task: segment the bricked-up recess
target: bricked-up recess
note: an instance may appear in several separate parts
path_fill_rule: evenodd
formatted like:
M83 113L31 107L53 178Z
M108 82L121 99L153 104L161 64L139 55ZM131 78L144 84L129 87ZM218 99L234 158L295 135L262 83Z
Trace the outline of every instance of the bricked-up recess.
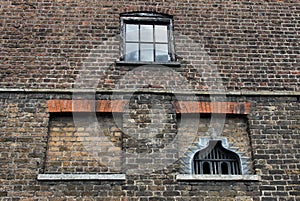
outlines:
M108 173L121 172L122 163L121 162L121 149L122 145L121 138L121 131L116 126L111 115L102 115L98 116L99 126L100 130L96 130L91 121L88 114L79 119L80 123L75 124L72 115L67 114L63 115L57 115L51 115L50 119L49 132L48 147L46 155L45 168L44 173Z
M49 112L53 113L70 112L115 112L124 112L124 106L129 103L129 101L123 100L51 100L47 101ZM248 114L250 111L250 103L244 102L240 103L234 102L206 102L184 101L177 102L173 102L175 109L176 113L180 114L181 113L214 113L237 114Z

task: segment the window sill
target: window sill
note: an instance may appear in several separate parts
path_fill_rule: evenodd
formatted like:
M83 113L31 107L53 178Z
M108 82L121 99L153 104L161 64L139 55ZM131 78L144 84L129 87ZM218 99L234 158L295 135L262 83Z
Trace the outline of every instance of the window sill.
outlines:
M154 65L152 66L159 65L171 67L180 67L181 64L178 62L135 62L119 61L115 61L116 65L124 65L128 66L129 65L133 66L148 65Z
M42 181L63 181L82 180L126 180L126 178L125 174L38 174L37 180Z
M256 175L198 175L184 174L180 174L176 176L176 180L181 181L259 181L261 180L260 176Z

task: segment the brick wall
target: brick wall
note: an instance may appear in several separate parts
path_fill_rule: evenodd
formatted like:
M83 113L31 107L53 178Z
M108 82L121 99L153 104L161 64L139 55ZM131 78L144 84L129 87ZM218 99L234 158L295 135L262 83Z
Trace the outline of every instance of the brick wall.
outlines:
M48 145L46 156L45 169L44 173L62 173L99 172L103 173L108 172L125 172L128 174L151 171L154 169L160 169L177 161L183 156L189 147L199 143L202 138L207 139L212 137L211 130L213 126L211 122L212 117L209 115L213 110L214 106L207 104L210 102L202 102L198 109L195 105L193 110L190 109L191 101L186 102L182 101L174 104L175 97L170 95L136 94L131 97L129 101L123 100L123 107L116 108L114 101L99 100L95 102L97 104L96 109L103 114L93 120L93 113L86 113L91 112L93 107L91 102L79 100L74 101L68 100L64 100L48 101L48 106L53 115L50 116ZM224 118L224 129L220 135L215 137L219 139L226 139L232 149L243 157L246 174L253 173L251 158L251 150L247 128L248 130L247 122L244 115L238 115L228 116L225 121L225 115L221 115L214 120L221 123ZM234 108L229 102L220 102L219 111L238 113L236 109L231 111L222 109L222 106ZM180 113L193 112L203 112L205 116L187 115L186 117L178 116ZM103 158L109 157L110 163L102 162ZM186 125L186 122L194 122L193 131L190 124ZM196 153L190 151L187 160ZM184 164L181 168L183 173L186 172ZM77 112L70 115L73 107ZM107 112L115 112L110 115L107 116ZM124 155L121 156L121 149L123 148ZM162 154L160 150L169 150ZM122 156L124 159L123 166L121 160ZM185 164L189 167L192 164ZM206 107L202 107L205 103ZM119 162L112 161L113 159Z
M299 36L297 32L299 28L299 4L295 1L231 1L225 2L197 1L135 1L116 1L112 3L108 1L97 2L93 1L78 2L42 1L6 1L1 4L1 50L0 82L2 87L12 88L49 89L73 89L72 83L78 81L78 74L84 74L84 70L90 66L82 61L88 62L90 57L97 56L98 66L90 67L91 75L97 75L98 90L114 89L118 79L133 68L122 66L116 66L115 61L119 59L119 35L120 31L119 14L123 12L140 11L160 12L173 15L174 19L175 42L178 59L183 65L175 71L187 79L198 90L205 90L212 85L210 80L222 78L225 88L229 90L243 91L270 90L297 92L299 88L300 74L297 68L299 61ZM203 59L218 67L218 72L203 65ZM199 69L196 64L202 65Z
M255 111L249 116L250 130L252 138L252 142L254 155L254 160L258 168L261 172L263 181L260 188L265 199L263 200L272 200L276 197L288 197L291 199L299 199L299 185L297 181L299 178L299 121L299 98L293 97L277 98L271 97L273 98L259 98L255 101L256 103Z
M299 66L299 1L208 1L204 0L178 1L91 1L18 1L2 1L0 7L0 181L0 200L147 200L253 200L262 201L299 200L300 150L299 127L300 123L299 88L300 79ZM189 114L175 106L172 101L193 101L208 102L212 101L235 102L240 112L226 116L222 137L226 137L231 147L244 155L250 173L261 175L261 181L176 181L176 174L185 173L185 165L181 160L188 151L178 149L178 143L168 149L172 154L160 155L163 160L170 159L167 166L152 173L146 163L155 156L150 154L171 143L179 131L184 134L179 143L193 142L206 137L213 131L208 129L211 116ZM141 68L115 63L119 58L120 13L134 11L155 12L169 14L174 17L174 27L176 54L180 66L166 68L145 66ZM91 95L72 94L72 89L80 89L84 92L90 87L92 96L98 100L127 99L132 107L126 108L125 113L113 114L103 108L107 112L87 117L49 111L47 100L89 99ZM38 181L38 173L62 173L126 173L126 181ZM89 122L102 122L103 131L97 128L90 130ZM104 152L114 157L115 161L100 159ZM183 115L189 126L180 131ZM93 143L103 149L92 150L86 144ZM241 109L245 102L251 103L246 107L247 112ZM87 133L97 134L95 138L86 137ZM210 98L211 93L220 95ZM136 93L127 95L123 92ZM99 134L106 139L99 139ZM147 171L138 172L142 168ZM154 123L159 125L150 127Z
M50 162L45 157L48 149L47 142L52 142L54 133L52 126L68 129L72 128L69 116L57 116L49 115L46 102L49 99L70 99L71 95L40 94L42 93L27 94L2 93L1 106L1 154L1 185L0 190L1 200L31 200L35 199L60 200L71 199L69 200L84 199L112 200L209 200L213 199L220 200L299 200L299 187L298 183L299 177L299 99L295 97L280 97L227 96L228 101L247 101L252 104L251 112L245 119L235 116L227 118L223 135L229 136L233 133L232 140L237 142L242 150L248 150L250 145L251 150L245 153L252 155L253 166L252 171L256 170L262 177L262 182L240 181L197 181L188 182L175 180L175 176L180 173L181 163L175 162L167 167L153 173L133 174L126 174L126 181L37 181L37 174L49 171L50 166L44 165ZM200 133L205 133L209 118L202 115L199 129ZM114 126L110 120L111 116L106 115L101 118L112 131ZM251 141L241 148L240 144L246 142L241 138L233 137L242 134ZM107 133L111 140L116 143L113 139L119 131ZM139 143L133 142L128 150L139 147ZM85 165L80 167L84 168L75 171L92 171L96 169L84 169ZM73 148L69 147L61 147L61 152L69 153L63 148ZM102 166L97 166L96 170L100 170ZM107 94L98 96L106 98ZM62 124L70 123L69 127ZM206 100L207 96L200 99ZM95 164L89 163L94 168ZM124 139L128 144L128 139Z

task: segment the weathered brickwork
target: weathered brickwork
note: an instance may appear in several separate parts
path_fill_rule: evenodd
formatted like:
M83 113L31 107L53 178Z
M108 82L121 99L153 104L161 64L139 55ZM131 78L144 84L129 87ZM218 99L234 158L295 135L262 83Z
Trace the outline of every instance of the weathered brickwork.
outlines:
M40 101L43 95L31 96L33 95L15 94L5 94L1 93L1 131L0 156L1 165L0 169L1 175L1 184L0 191L2 200L9 200L13 198L20 199L20 197L34 197L34 191L40 187L34 186L34 181L39 170L42 166L43 162L43 153L46 146L46 136L49 119L49 113L47 113L47 106L44 101Z
M121 131L113 123L114 121L112 117L102 115L97 118L98 122L96 129L88 115L81 116L74 122L73 117L69 115L61 116L57 116L53 115L50 119L49 130L49 138L47 144L48 148L46 154L45 168L44 173L88 173L121 172L122 163L121 154L122 143L121 140Z
M230 1L226 2L198 1L133 1L71 1L67 2L55 1L51 2L45 1L6 1L1 4L1 56L1 86L10 88L53 89L73 89L73 83L78 81L77 74L85 74L85 69L89 67L90 76L94 75L99 83L98 90L114 89L118 80L133 68L126 66L116 66L114 62L119 59L119 41L120 26L119 19L120 13L137 11L156 12L168 14L174 16L174 26L176 50L176 54L182 66L174 71L186 78L196 90L206 90L212 86L212 80L222 78L225 88L229 90L264 90L299 91L300 76L298 67L299 55L299 3L295 1ZM205 67L203 59L218 67L219 76L209 67ZM96 57L98 66L88 64Z
M300 3L296 0L246 1L172 0L131 1L127 0L105 1L55 0L51 1L19 0L9 0L0 2L0 197L2 201L35 200L165 201L209 201L213 200L228 201L300 201L300 96L299 45ZM120 60L120 13L139 12L168 14L173 17L176 63L163 66L123 64ZM190 180L176 180L178 174L190 174L190 159L201 144L210 139L219 139L227 143L225 147L241 156L242 167L244 175L258 175L261 180ZM37 175L48 174L125 174L126 180L39 180ZM224 103L231 103L230 107L212 115L215 106L225 107ZM196 110L192 102L200 102ZM113 101L120 101L120 105L112 105ZM80 99L78 106L73 99ZM55 105L56 99L61 101L59 105ZM187 103L180 107L179 101Z
M69 99L71 95L37 94L9 94L1 93L1 164L1 200L8 200L80 200L84 199L99 200L231 200L299 200L299 187L298 183L299 177L299 99L295 97L240 97L228 96L227 99L231 101L250 101L252 105L250 114L241 118L241 116L229 116L226 120L224 135L233 143L238 143L233 147L238 147L253 159L252 171L261 174L262 182L240 181L196 181L188 182L175 180L176 175L180 173L181 163L176 162L161 170L154 173L135 174L127 173L125 181L37 181L37 174L49 171L50 166L45 165L48 160L45 156L49 148L47 144L53 140L53 130L55 125L61 129L67 129L74 128L70 116L57 116L49 115L47 107L46 100L55 98ZM108 170L99 166L95 167L93 163L89 163L92 169L82 167L75 171L81 172L98 170L107 173ZM199 133L206 133L209 117L202 115ZM107 127L114 131L114 124L110 121L111 116L104 115L101 119ZM114 132L106 132L113 142L118 144L119 140L112 140L120 134L116 128ZM142 146L142 144L132 142L128 151ZM77 143L72 143L71 147L61 147L61 151L67 153L64 148L74 150ZM62 125L70 122L70 127ZM124 139L125 145L130 139ZM107 97L105 94L98 97ZM251 140L244 145L246 140ZM160 96L154 96L156 100ZM208 100L204 96L202 100ZM87 153L84 149L82 154Z
M79 115L78 119L73 119L70 115L61 116L56 113L65 107L68 112L72 111L72 104L68 104L71 108L65 106L64 101L56 102L61 104L53 104L49 106L55 113L50 117L48 146L46 157L46 162L45 173L54 173L107 172L116 172L137 173L140 171L144 172L150 168L153 169L158 168L160 162L162 167L172 163L168 161L176 162L184 153L188 148L194 144L198 144L201 138L207 139L211 138L210 128L211 117L206 115L200 119L199 126L195 127L194 133L190 133L187 129L185 125L179 125L180 117L176 117L176 113L173 102L174 97L165 95L149 95L144 94L132 96L130 101L116 114L106 117L97 116L97 127L96 132L92 117L86 113ZM251 149L249 145L249 138L247 132L247 124L241 115L234 118L228 117L225 123L223 132L217 138L219 139L226 138L231 148L247 160L251 159ZM243 165L246 166L247 173L253 173L252 163L243 161ZM175 136L184 134L185 140L190 140L183 146L176 141L183 141L182 137ZM154 154L161 149L168 149L167 153L160 155ZM121 149L123 146L124 162L122 171ZM110 163L104 162L100 162L106 157L110 157ZM191 117L187 117L190 122L199 122ZM190 151L187 160L195 154ZM74 104L86 103L88 102L75 101ZM112 124L116 121L122 123L118 125ZM186 172L184 164L181 172ZM124 140L122 145L121 134ZM142 153L155 153L149 155ZM107 102L101 101L100 105ZM217 121L222 121L220 116ZM117 114L121 111L124 114ZM121 131L117 126L122 127ZM109 137L110 142L107 141ZM192 164L185 164L189 166Z
M281 197L281 199L286 199L283 197L288 197L291 199L299 199L299 158L299 145L300 141L299 136L300 131L299 126L300 121L299 116L299 97L281 98L274 98L267 98L269 99L259 98L256 101L256 109L249 117L250 132L251 132L254 157L257 167L261 172L263 180L260 189L261 189L264 200L271 200L277 197Z

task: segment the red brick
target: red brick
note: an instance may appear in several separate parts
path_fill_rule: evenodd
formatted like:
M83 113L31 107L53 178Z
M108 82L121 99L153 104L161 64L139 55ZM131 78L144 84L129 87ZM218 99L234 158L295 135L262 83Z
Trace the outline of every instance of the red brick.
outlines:
M48 108L50 113L69 112L123 112L124 105L129 102L125 100L100 100L96 101L86 100L50 100L46 102L48 103ZM174 102L174 106L177 113L208 113L243 114L249 114L250 110L250 103L246 102L236 103L238 102L206 102L184 101Z

